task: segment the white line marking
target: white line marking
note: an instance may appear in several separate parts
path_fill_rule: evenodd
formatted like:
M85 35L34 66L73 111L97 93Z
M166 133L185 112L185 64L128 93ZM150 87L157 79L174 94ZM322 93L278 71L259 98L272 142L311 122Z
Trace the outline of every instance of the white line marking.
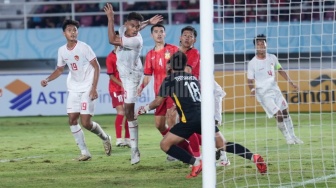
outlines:
M13 162L21 161L26 159L30 159L41 158L44 156L32 156L28 157L21 158L11 159L6 159L0 160L0 163Z
M280 188L291 188L300 186L304 186L308 184L311 184L319 182L326 180L330 178L332 178L336 177L336 174L330 174L332 175L324 176L317 178L312 179L299 183L292 184L290 185L277 187Z

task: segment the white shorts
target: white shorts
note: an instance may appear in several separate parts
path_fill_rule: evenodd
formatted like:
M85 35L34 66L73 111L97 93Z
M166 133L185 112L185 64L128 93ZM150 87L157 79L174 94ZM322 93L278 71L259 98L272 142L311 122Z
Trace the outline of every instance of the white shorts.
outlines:
M124 103L136 103L137 99L137 89L140 83L142 75L143 75L143 71L139 71L137 72L133 71L125 74L121 74L120 72L120 78L125 92L124 95Z
M86 91L88 92L70 92L68 93L67 104L67 113L73 113L88 114L92 115L94 114L95 100L91 100L89 96L90 92L91 91Z
M256 94L256 97L258 101L261 105L268 116L268 118L272 118L279 110L282 111L288 108L288 104L282 94L281 91L271 90L269 91L268 91L262 95L258 94Z
M216 81L214 81L215 85L214 86L214 94L215 106L214 104L215 109L214 114L215 112L214 117L215 115L215 120L219 122L220 125L222 122L222 100L223 98L226 94L221 87Z

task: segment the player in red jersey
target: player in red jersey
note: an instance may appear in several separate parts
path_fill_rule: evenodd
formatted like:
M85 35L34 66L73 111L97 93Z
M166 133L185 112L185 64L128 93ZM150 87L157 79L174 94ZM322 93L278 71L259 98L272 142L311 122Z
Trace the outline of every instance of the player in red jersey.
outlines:
M165 38L166 34L165 31L165 27L161 24L156 24L151 27L151 34L153 39L155 43L155 47L147 53L144 68L144 78L142 83L138 89L138 94L140 95L144 87L146 87L154 74L154 90L156 97L162 83L166 76L166 64L172 55L180 49L178 47L170 44L165 43ZM156 108L155 113L155 126L164 137L168 131L170 127L176 124L176 111L172 109L174 106L173 100L168 96L161 105ZM182 142L181 147L185 148L191 152L188 142ZM168 155L167 160L172 160ZM166 124L166 119L168 124Z
M121 146L126 146L130 147L130 138L128 126L128 123L124 117L124 92L117 68L116 64L117 60L116 52L118 48L118 46L114 46L114 48L112 52L107 56L106 60L107 74L108 74L110 79L109 82L109 91L112 101L112 107L116 109L117 113L117 115L115 121L116 142L116 146L120 147ZM125 132L125 136L123 140L122 136L122 132L123 126L124 124ZM116 36L119 36L119 32L115 31Z

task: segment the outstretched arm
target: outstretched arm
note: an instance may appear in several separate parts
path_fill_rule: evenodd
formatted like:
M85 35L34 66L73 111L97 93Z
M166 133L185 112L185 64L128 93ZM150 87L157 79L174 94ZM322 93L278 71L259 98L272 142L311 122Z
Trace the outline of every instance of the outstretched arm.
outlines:
M252 97L254 95L255 95L254 81L253 79L248 79L248 86L251 92Z
M298 86L295 84L293 82L285 71L284 71L281 67L278 71L281 76L287 81L289 82L292 87L296 90L299 90Z
M147 25L154 25L162 21L163 19L162 15L156 15L151 18L147 20L142 22L140 26L140 30L144 29Z
M121 41L120 37L116 36L114 28L114 13L112 5L109 3L108 2L104 8L104 10L107 16L108 20L108 33L109 43L114 45L121 46Z

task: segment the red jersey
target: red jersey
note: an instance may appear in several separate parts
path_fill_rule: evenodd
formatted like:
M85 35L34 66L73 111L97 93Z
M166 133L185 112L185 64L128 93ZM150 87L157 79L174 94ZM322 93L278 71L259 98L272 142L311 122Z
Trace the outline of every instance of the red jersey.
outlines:
M160 51L155 51L155 49L150 50L147 54L144 69L144 74L149 76L154 74L154 88L155 94L157 94L164 79L167 75L166 74L166 66L167 62L173 54L179 50L180 49L176 46L169 44L165 44L163 49L159 50Z
M191 48L189 49L185 52L185 53L187 57L187 65L189 65L192 69L192 75L193 75L198 79L199 79L200 71L200 56L199 51L195 48Z
M109 75L113 75L119 80L120 80L119 73L117 69L116 63L117 61L117 57L114 51L113 51L107 56L106 60L107 74ZM114 82L110 79L109 82L109 91L110 93L114 92L123 91L122 87L118 85L118 84Z

